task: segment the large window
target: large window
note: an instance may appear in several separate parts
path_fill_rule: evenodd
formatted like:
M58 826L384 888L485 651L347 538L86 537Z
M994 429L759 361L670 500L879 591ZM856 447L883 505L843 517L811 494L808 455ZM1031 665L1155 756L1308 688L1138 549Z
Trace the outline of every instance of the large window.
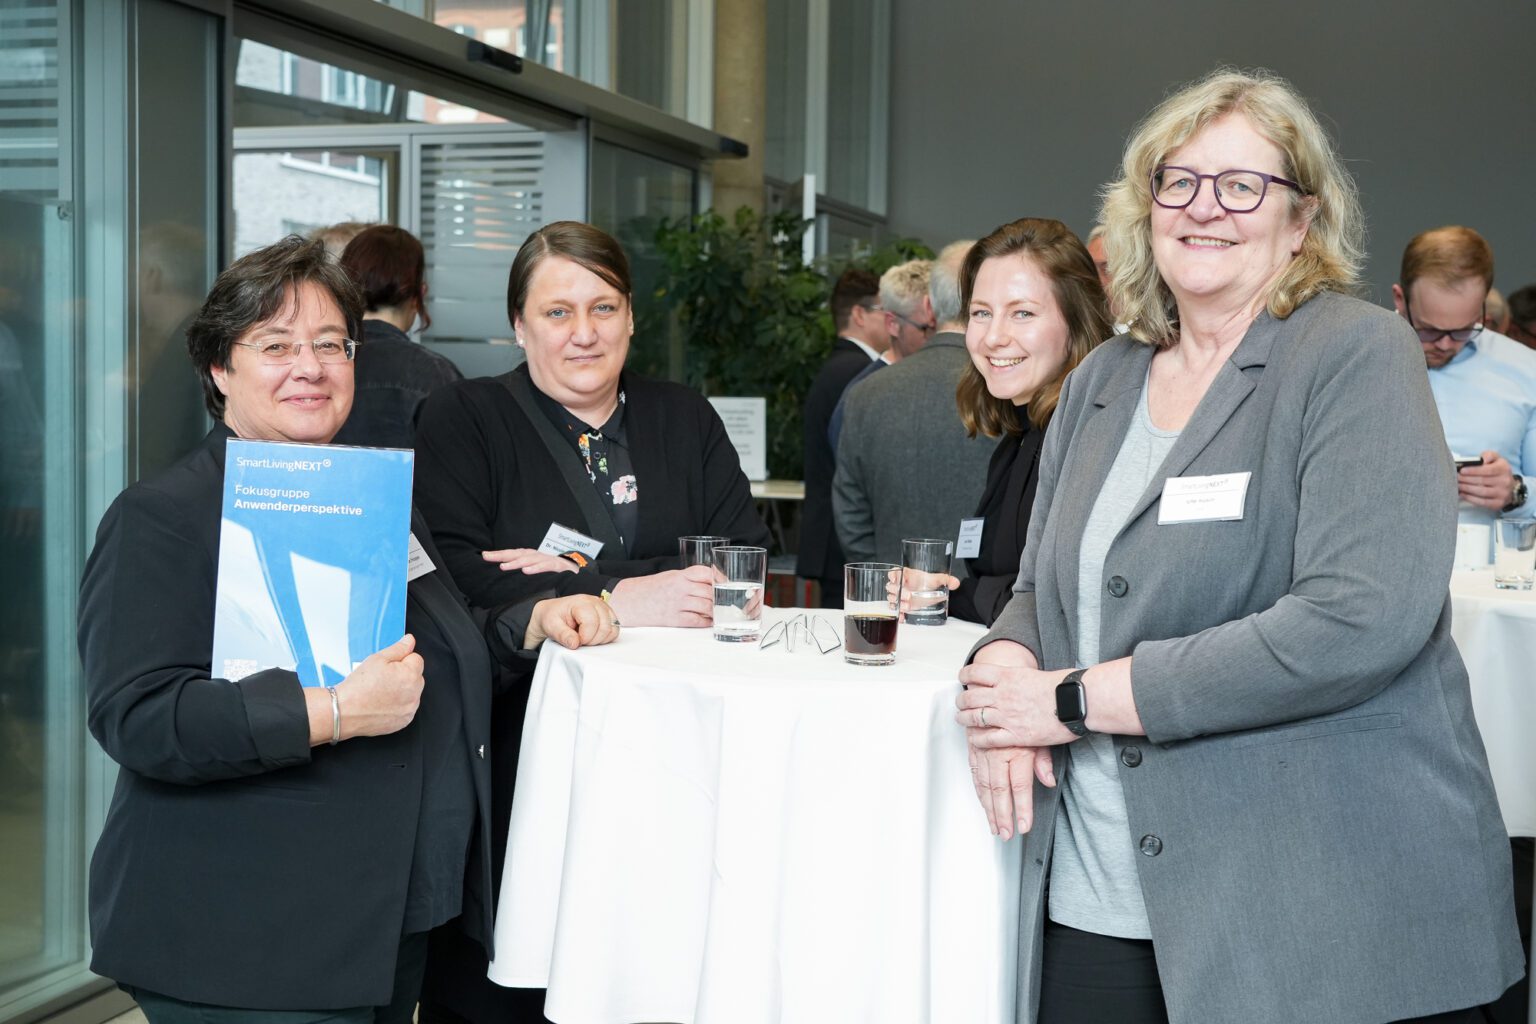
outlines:
M770 200L793 201L798 208L796 190L809 180L816 188L820 252L845 252L848 244L863 244L879 236L886 208L889 120L890 0L784 0L768 5L767 60L767 101L764 162Z
M24 1019L111 987L89 973L85 882L88 851L103 819L114 771L86 731L85 695L75 650L75 598L96 520L107 503L127 482L165 466L206 432L207 418L181 342L181 329L207 289L218 230L218 20L198 10L163 0L0 0L0 555L4 584L0 589L0 1021ZM132 118L134 102L155 116ZM114 996L104 994L100 1012L111 1012Z
M71 600L78 571L79 481L74 354L79 333L73 310L77 284L69 137L76 99L70 5L50 2L0 3L0 386L0 560L6 581L0 589L0 1020L46 1000L79 976L86 947L80 908L85 819L80 777L85 760L79 687L72 656Z
M247 39L240 41L233 170L234 250L237 255L289 234L347 222L394 223L419 236L426 250L431 326L420 339L455 361L468 376L501 373L521 360L505 312L506 275L518 245L543 222L586 218L587 147L584 131L540 132L488 113ZM286 66L313 69L298 77L281 72ZM462 27L464 31L490 32L484 24ZM330 89L325 82L351 82L345 89Z

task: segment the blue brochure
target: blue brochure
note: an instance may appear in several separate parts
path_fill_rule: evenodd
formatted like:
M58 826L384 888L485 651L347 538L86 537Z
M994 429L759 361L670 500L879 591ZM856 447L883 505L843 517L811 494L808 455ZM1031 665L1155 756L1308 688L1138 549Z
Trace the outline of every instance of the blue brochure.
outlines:
M212 676L232 680L268 668L292 669L303 686L335 685L366 658L404 635L413 458L408 450L298 444L231 439L227 442L212 660Z

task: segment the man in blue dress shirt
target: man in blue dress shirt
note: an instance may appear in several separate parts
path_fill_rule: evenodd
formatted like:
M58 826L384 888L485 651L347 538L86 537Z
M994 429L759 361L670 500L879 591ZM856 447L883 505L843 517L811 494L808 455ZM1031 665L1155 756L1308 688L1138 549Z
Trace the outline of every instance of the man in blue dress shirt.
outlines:
M1470 227L1448 226L1424 232L1413 238L1404 252L1399 282L1392 287L1395 307L1417 331L1426 359L1429 378L1450 449L1458 459L1482 458L1481 464L1465 466L1457 473L1462 523L1490 523L1499 515L1532 515L1536 510L1530 494L1536 487L1536 352L1486 327L1484 303L1494 275L1493 253L1485 239Z

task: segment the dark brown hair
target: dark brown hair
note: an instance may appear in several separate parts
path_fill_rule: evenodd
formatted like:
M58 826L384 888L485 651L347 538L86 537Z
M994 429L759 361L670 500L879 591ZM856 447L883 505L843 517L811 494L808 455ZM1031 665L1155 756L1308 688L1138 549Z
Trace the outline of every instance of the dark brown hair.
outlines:
M1451 285L1463 280L1477 278L1483 281L1485 290L1492 287L1494 274L1494 261L1491 247L1477 231L1464 226L1447 226L1422 232L1410 241L1403 254L1398 283L1406 294L1413 283L1423 277L1438 284Z
M431 321L425 301L425 259L422 243L409 232L393 225L375 225L362 230L347 244L340 257L340 263L361 289L366 312L375 312L384 308L405 308L414 301L424 329L430 327Z
M508 323L514 324L523 309L535 270L546 257L555 256L577 263L629 298L632 292L629 262L623 249L613 237L593 226L576 221L558 221L542 226L527 238L517 252L510 270L507 294Z
M841 333L848 324L853 307L874 300L878 301L879 289L879 280L872 272L858 268L849 268L840 275L835 284L830 299L830 307L835 329Z
M1060 221L1042 218L1024 218L1001 226L975 244L968 253L961 268L962 313L968 321L975 280L984 261L1017 255L1030 259L1049 279L1069 332L1066 356L1060 371L1035 394L1029 404L1030 423L1044 430L1056 406L1064 379L1091 350L1113 333L1113 324L1093 260L1078 237ZM961 419L970 437L980 433L991 437L1022 432L1011 401L991 396L981 372L972 363L966 370L956 392Z
M323 242L290 235L279 242L244 255L219 275L186 333L189 355L203 387L206 407L215 420L223 420L226 400L211 376L211 367L228 367L232 344L248 331L276 316L301 282L311 282L329 291L345 317L349 337L360 338L363 303L357 287L344 269L328 255Z

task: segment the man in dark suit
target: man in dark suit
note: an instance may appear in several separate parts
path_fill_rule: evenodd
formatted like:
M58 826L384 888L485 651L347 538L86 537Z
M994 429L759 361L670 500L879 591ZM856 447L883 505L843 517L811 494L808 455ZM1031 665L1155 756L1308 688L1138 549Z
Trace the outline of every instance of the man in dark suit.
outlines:
M803 411L805 500L801 517L797 575L821 582L821 607L838 608L842 606L844 557L834 531L831 504L831 487L835 458L827 437L829 421L839 398L852 378L889 347L890 339L878 298L879 280L869 271L849 269L838 278L831 296L831 310L839 336L826 363L821 368L807 393Z

